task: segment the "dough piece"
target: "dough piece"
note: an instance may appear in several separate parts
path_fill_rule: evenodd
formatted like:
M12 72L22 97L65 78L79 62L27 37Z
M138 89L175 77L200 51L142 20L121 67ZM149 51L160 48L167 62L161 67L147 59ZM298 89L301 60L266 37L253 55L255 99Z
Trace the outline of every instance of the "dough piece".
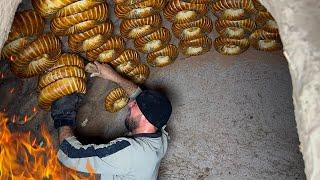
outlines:
M129 98L126 92L123 88L119 87L114 89L109 92L105 99L105 107L106 111L112 112L116 112L120 110L124 107L126 106L129 101Z
M163 67L173 63L174 61L177 57L179 53L178 49L175 45L169 44L164 48L158 51L151 53L147 55L147 63L152 66L155 67Z

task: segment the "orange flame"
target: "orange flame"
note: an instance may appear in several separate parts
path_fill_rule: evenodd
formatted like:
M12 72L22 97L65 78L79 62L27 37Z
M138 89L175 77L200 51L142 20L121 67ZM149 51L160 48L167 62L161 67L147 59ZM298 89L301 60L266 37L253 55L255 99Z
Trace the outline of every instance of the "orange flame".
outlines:
M3 79L5 76L6 75L2 72L0 72L0 79Z
M90 163L89 162L88 160L86 163L86 168L90 174L90 175L94 175L94 170ZM95 178L94 177L94 179L95 179Z
M45 125L41 125L41 138L43 143L38 144L39 138L38 140L32 132L12 132L7 128L8 118L2 113L0 113L0 179L25 180L42 180L44 179L61 180L78 179L76 180L95 179L92 167L88 163L88 171L93 174L89 176L81 175L75 171L66 168L60 164L57 158L57 153L50 135Z

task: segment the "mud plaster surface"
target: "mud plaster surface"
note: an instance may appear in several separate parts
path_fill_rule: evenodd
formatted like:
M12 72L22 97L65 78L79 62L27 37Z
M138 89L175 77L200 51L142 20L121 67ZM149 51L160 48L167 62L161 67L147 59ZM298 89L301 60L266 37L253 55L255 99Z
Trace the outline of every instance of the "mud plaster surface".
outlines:
M168 128L171 138L168 152L161 165L159 179L224 179L228 180L237 179L305 179L303 171L304 166L298 147L298 139L293 111L291 82L287 63L281 52L271 53L260 52L251 49L239 56L231 57L222 56L213 49L208 53L201 56L187 58L181 57L173 64L162 69L152 68L151 75L146 84L148 87L160 89L166 92L172 101L173 107L173 113ZM123 121L125 110L117 114L112 114L104 111L103 102L106 92L116 85L99 79L90 79L88 83L88 92L78 116L78 130L79 134L86 137L91 136L107 137L109 139L122 135L125 131ZM9 106L8 114L18 113L22 115L31 111L32 106L36 104L36 98L37 94L35 90L37 78L22 80L17 79L7 71L8 67L1 64L1 70L6 72L6 78L2 80L0 89L1 97L0 109ZM24 129L31 129L38 132L40 122L46 122L53 137L57 137L56 131L52 127L52 122L48 113L40 112L37 117L25 125L17 127ZM18 87L14 95L8 92L9 87ZM214 33L210 36L215 37Z

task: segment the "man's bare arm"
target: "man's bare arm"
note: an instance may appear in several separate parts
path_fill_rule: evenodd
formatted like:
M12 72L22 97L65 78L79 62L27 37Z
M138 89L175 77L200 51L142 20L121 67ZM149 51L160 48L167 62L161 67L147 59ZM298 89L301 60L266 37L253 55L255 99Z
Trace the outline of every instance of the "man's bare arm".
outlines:
M130 97L136 90L137 90L138 86L132 82L124 78L108 65L106 64L101 64L98 62L94 62L94 64L89 63L86 67L87 71L91 73L91 77L97 76L102 78L108 80L112 81L116 83L124 89Z
M63 140L69 137L74 136L73 130L72 127L68 126L63 126L58 129L59 142L60 144L64 141Z
M124 89L127 93L130 96L135 93L138 88L138 86L132 82L124 78L110 67L109 65L105 64L101 64L97 62L94 63L96 64L89 63L86 67L86 71L90 73L92 72L91 77L97 76L107 80L110 80L116 83ZM64 141L63 140L69 137L74 136L73 129L72 127L68 126L63 126L58 129L59 140L60 144Z
M132 82L124 78L118 74L118 75L113 82L117 83L120 86L126 91L129 96L130 96L137 90L138 86Z

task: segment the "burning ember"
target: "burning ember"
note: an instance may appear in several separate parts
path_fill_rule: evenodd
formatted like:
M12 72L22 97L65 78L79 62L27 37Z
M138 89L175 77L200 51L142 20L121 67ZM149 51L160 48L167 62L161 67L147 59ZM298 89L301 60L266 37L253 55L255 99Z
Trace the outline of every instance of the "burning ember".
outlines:
M36 113L38 111L36 107L33 107L32 110L33 113Z
M2 72L0 72L0 79L3 79L5 76L6 75Z
M32 120L37 115L38 111L36 107L34 106L32 109L32 113L31 115L25 114L24 116L20 116L15 114L11 117L11 122L13 123L22 125ZM3 113L5 113L7 109L5 107L3 110Z
M10 61L12 61L12 62L16 60L16 56L10 56Z
M27 113L24 117L24 120L22 120L26 123L28 120L28 116Z
M9 93L13 94L14 93L16 89L13 87L11 88L9 88L8 92L9 90Z
M50 135L47 129L43 124L41 127L41 131L42 141L39 145L34 135L30 132L11 132L8 128L8 118L4 114L0 112L0 179L23 180L29 179L32 180L38 180L50 179L54 180L85 179L95 179L95 177L92 173L90 177L81 175L74 171L66 168L60 164L57 158L57 153L55 149ZM93 173L92 168L88 163L87 168ZM29 118L26 115L25 118Z

